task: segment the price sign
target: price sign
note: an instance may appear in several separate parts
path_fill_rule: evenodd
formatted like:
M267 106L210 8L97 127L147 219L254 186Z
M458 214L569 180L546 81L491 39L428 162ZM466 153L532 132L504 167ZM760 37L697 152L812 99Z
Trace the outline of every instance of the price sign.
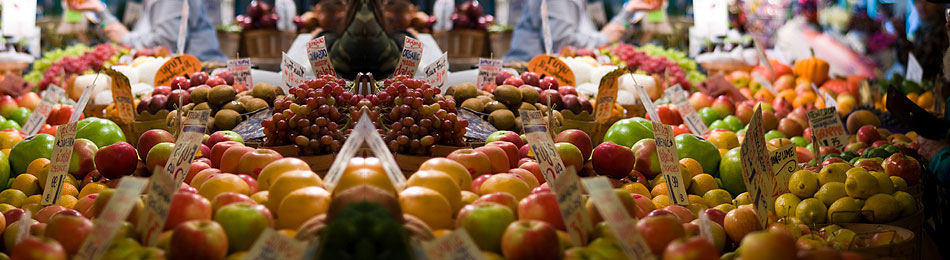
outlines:
M279 259L283 260L298 259L302 259L307 245L304 242L285 236L270 228L266 228L251 247L246 255L245 259Z
M41 102L33 112L22 128L23 132L28 136L35 135L42 127L45 123L53 106L59 103L60 98L65 94L65 90L55 85L50 85L43 93Z
M692 133L702 136L709 132L708 128L688 101L687 94L678 84L666 89L665 93L671 100L678 109L684 122Z
M771 82L770 82L762 76L757 73L753 72L752 75L756 80L762 84L762 86L772 93L773 95L777 95L778 94L775 90ZM768 64L767 61L766 64Z
M88 236L83 243L76 257L78 259L99 259L106 252L114 237L124 221L130 213L134 204L148 181L142 178L127 176L120 181L115 193L106 204L101 214L94 221L93 231Z
M16 233L15 242L18 243L29 236L32 222L32 213L29 209L25 209L25 211L17 222L19 232Z
M699 212L699 224L701 236L715 246L715 238L712 232L712 223L709 217L704 210Z
M185 54L183 55L175 56L164 63L156 73L155 78L154 86L169 86L171 81L174 77L190 75L201 70L201 64L199 60L193 56Z
M422 42L419 41L410 37L405 37L404 46L401 53L401 57L394 72L394 76L405 75L412 77L416 71L422 56L423 46Z
M177 49L177 53L180 55L184 53L186 41L187 40L186 36L188 31L188 27L190 12L190 7L188 1L184 1L181 10L181 20L180 18L178 37L176 43Z
M431 86L438 88L444 91L447 89L447 80L448 68L447 53L443 53L443 55L432 63L427 66L423 69L424 75L424 81Z
M643 105L651 120L655 123L660 123L661 121L656 111L655 105L644 88L635 81L634 87L637 92L639 99Z
M832 107L837 108L838 105L836 101L829 93L825 92L824 95L825 102L825 106L826 108L830 108Z
M626 69L624 68L618 68L608 73L601 79L596 98L595 114L595 118L598 123L602 124L606 123L610 116L615 104L619 88L618 85L618 78L623 74Z
M313 71L316 76L325 75L337 76L328 55L325 36L320 36L309 41L307 45L308 57Z
M422 243L425 253L429 260L479 260L484 259L484 256L468 234L464 228L459 228L450 233L431 241Z
M229 71L234 77L234 81L236 85L239 84L243 85L249 89L253 88L253 80L251 70L251 62L249 58L243 58L241 59L227 60L227 66Z
M915 56L909 52L908 55L908 62L905 79L918 83L918 84L922 82L922 74L923 73L922 68Z
M282 53L281 69L282 87L284 93L289 93L289 89L304 84L305 80L305 72L304 68L289 57L286 53Z
M583 245L587 239L586 233L591 229L590 219L583 207L581 193L580 181L573 169L566 169L555 147L544 121L541 117L540 111L528 110L520 111L524 124L525 134L530 148L541 165L542 174L548 184L555 184L551 187L558 198L558 204L574 245Z
M57 128L57 133L52 152L52 159L50 164L49 173L44 190L42 205L50 205L58 203L61 197L63 181L68 170L73 149L75 136L78 122L73 121L67 124L61 125Z
M502 60L496 59L491 59L479 58L478 72L477 81L477 87L483 89L484 89L487 83L492 89L496 86L495 82L495 78L497 74L501 69L503 64Z
M587 190L594 205L604 219L611 231L618 240L624 253L628 259L655 259L655 258L644 238L635 227L637 220L631 218L623 205L617 196L607 178L602 176L583 179L583 183Z
M689 205L685 188L687 179L684 181L680 168L678 153L675 144L671 126L658 122L653 122L653 127L657 152L661 167L667 186L671 203L681 205Z
M126 123L131 123L134 119L135 114L134 107L134 98L132 94L130 84L128 78L123 74L110 68L104 68L105 73L112 79L112 84L111 89L113 98L120 120Z
M744 182L755 206L760 226L765 227L768 216L768 212L771 207L768 202L768 190L771 186L772 173L766 148L766 142L764 136L762 117L761 106L757 106L751 119L745 136L740 149L740 153L742 154L741 167Z
M366 142L374 154L381 162L392 184L397 190L401 190L405 188L406 179L385 143L379 135L367 114L364 112L348 138L335 158L324 180L324 185L328 191L332 192L336 185L339 181L347 164L353 157L362 144Z
M781 195L789 192L788 187L788 181L790 177L798 168L797 155L794 144L789 144L770 152L769 158L771 166L772 172L774 174L771 185L769 185L771 192L769 194L770 205L774 205L774 200Z
M831 146L843 151L848 142L848 133L844 128L836 109L833 106L828 108L811 110L806 112L813 134L818 138L816 148L819 146Z
M543 37L543 44L544 50L546 55L551 55L553 52L553 42L552 35L550 27L548 7L547 0L542 0L540 9L541 17L541 22Z
M148 194L146 198L146 213L140 219L138 229L143 236L143 242L147 245L152 245L157 241L167 217L172 197L178 190L191 164L203 138L210 115L210 110L191 110L186 117L182 131L177 139L171 155L164 167L152 174L148 187Z
M560 86L575 86L575 79L574 74L570 67L558 58L550 55L538 55L530 60L528 66L529 71L537 73L540 76L551 76L558 80Z
M814 91L816 96L819 95L821 95L821 91L820 93L819 89L815 83L811 83L811 87L813 88L813 92Z

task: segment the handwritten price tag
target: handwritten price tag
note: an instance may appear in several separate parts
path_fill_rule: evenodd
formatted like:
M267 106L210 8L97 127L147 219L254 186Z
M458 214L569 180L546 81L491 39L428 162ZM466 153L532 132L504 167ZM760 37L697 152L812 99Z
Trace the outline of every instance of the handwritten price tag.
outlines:
M619 89L618 84L618 78L625 72L626 68L618 68L606 74L601 80L596 98L595 114L595 118L598 123L603 124L609 119L615 103Z
M438 59L424 68L423 70L424 74L424 81L431 86L438 88L444 91L447 89L447 80L448 68L447 53L443 53L443 55Z
M495 78L497 74L502 68L502 60L496 59L491 59L479 58L478 74L477 79L477 88L485 88L486 84L493 88L496 86L495 82Z
M393 75L395 76L402 75L406 75L412 77L416 71L422 56L423 46L422 42L419 41L410 37L405 37L404 45L401 56Z
M464 259L473 260L479 260L484 259L484 256L477 246L470 237L465 229L459 228L452 232L436 239L432 241L423 243L425 254L430 260L460 260Z
M788 144L771 152L769 157L773 176L771 185L767 185L770 187L769 197L770 205L774 205L774 200L781 195L789 192L788 188L788 181L790 177L798 168L797 155L794 144Z
M772 84L766 79L762 76L757 73L752 73L752 76L764 87L774 95L778 94L775 90ZM768 62L765 63L768 64Z
M340 151L335 158L324 180L324 185L331 193L339 181L347 164L354 156L361 145L366 142L374 154L381 162L392 184L397 190L401 190L405 188L406 179L385 143L379 135L367 114L363 113L350 136L343 145Z
M50 85L43 93L41 102L28 119L22 128L23 132L28 136L33 136L40 130L45 123L53 106L59 103L60 98L65 94L65 90L55 85Z
M822 146L831 146L841 150L848 144L848 134L845 130L836 109L833 107L828 107L830 108L811 110L806 112L810 124L812 129L812 133L817 137L818 141L815 147Z
M112 80L111 90L116 110L120 119L121 120L126 123L131 123L134 119L135 114L134 107L134 98L132 94L130 84L128 78L123 74L110 68L104 68L106 75L110 76Z
M61 197L63 181L68 170L73 148L76 131L78 122L70 122L70 123L58 126L57 133L52 152L52 160L50 164L49 175L46 182L43 196L42 205L49 205L58 203Z
M17 221L18 229L19 231L16 233L15 242L18 243L29 236L32 223L33 219L32 218L32 213L29 209L25 209L24 213L21 217L19 221Z
M304 68L289 57L286 53L282 53L281 70L282 83L282 88L285 93L289 93L289 89L304 84L305 80L305 72Z
M76 257L78 259L99 259L105 253L123 222L130 213L135 202L141 193L147 182L145 178L126 176L120 181L115 193L107 203L102 213L94 221L94 229L89 235L83 243Z
M748 129L740 148L740 152L744 158L740 161L745 184L755 206L760 226L765 227L767 220L769 210L771 206L768 202L768 187L771 187L771 183L772 175L765 143L761 106L757 106L748 126Z
M316 76L326 75L337 76L330 60L326 45L326 40L324 35L313 39L309 41L307 46L308 56L313 71Z
M692 133L702 136L709 132L708 128L688 101L687 94L678 84L666 89L665 93L677 107L685 123Z
M916 58L912 53L908 53L908 62L905 79L921 84L923 71L921 66Z
M283 235L268 227L259 237L252 246L244 259L278 259L282 260L299 259L303 256L306 248L306 243Z
M653 127L657 152L661 167L667 186L671 203L679 205L689 205L689 203L685 187L686 183L680 171L679 159L675 144L671 126L658 122L653 122Z
M637 259L655 259L655 258L644 238L635 227L636 225L636 220L630 217L623 205L617 196L607 178L602 176L583 179L583 183L587 190L594 205L604 219L611 231L619 241L622 249L627 258L632 260Z
M825 106L826 108L830 108L832 107L837 108L838 106L837 102L836 101L829 93L825 92L824 94Z
M558 58L550 55L538 55L531 59L528 66L529 71L537 73L540 76L550 76L555 77L558 81L560 86L575 86L575 79L574 74L570 67Z
M201 70L201 62L195 57L190 55L184 54L172 58L163 64L156 73L155 78L154 86L169 86L171 81L174 77L190 75Z
M249 58L243 58L241 59L227 60L227 66L229 71L234 77L234 81L236 85L239 84L243 85L249 89L253 88L253 80L251 70L251 62Z
M635 90L637 91L638 97L653 122L657 123L661 122L659 117L656 111L655 105L646 91L642 86L635 82L634 85Z

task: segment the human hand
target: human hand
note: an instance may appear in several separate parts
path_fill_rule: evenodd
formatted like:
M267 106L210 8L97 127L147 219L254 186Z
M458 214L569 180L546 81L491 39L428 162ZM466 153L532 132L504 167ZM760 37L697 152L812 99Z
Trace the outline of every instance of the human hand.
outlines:
M622 25L618 23L609 23L601 29L601 33L606 36L609 43L614 43L619 41L623 36L627 29Z
M129 32L125 26L120 23L112 23L107 25L104 29L106 35L111 41L116 42L121 42L123 37Z
M69 9L79 11L100 11L104 9L104 5L98 0L68 0L67 3Z
M663 0L632 0L624 6L625 10L629 12L642 11L652 11L657 10L663 5Z

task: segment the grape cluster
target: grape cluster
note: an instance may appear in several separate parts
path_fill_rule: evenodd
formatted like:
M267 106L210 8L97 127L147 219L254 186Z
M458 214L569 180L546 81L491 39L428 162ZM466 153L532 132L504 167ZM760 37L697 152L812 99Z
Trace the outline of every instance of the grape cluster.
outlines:
M341 108L352 99L353 94L345 90L345 81L326 75L324 75L316 79L309 80L297 87L290 88L288 94L275 99L272 117L261 122L266 137L266 145L272 146L283 145L293 145L297 146L302 155L320 154L340 151L345 138L348 116Z
M376 95L383 107L380 111L384 115L381 121L386 125L383 138L387 143L391 151L406 154L427 154L434 144L454 146L464 146L463 138L468 122L458 116L454 99L443 97L440 89L426 84L421 80L409 78L405 76L397 76L392 79L386 79L383 84L384 89Z
M685 88L691 87L691 83L686 78L686 72L675 62L665 57L655 56L651 56L644 52L636 50L634 45L620 44L613 46L611 52L618 58L625 63L628 68L634 70L641 70L651 74L660 75L668 75L668 80L670 85L679 84Z
M69 77L68 75L79 74L83 73L88 70L98 70L109 64L114 64L118 58L116 55L120 51L120 47L110 44L101 44L90 50L85 52L79 56L67 56L57 61L51 63L44 73L42 79L38 85L40 89L46 89L51 83L60 86L66 86L62 80ZM61 75L64 71L67 75Z

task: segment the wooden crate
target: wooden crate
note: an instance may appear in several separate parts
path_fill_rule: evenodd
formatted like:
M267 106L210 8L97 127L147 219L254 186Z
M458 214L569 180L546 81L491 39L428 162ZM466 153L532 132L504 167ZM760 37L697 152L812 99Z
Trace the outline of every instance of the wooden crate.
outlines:
M499 58L505 55L508 51L510 47L512 35L512 32L503 32L499 33L489 33L490 41L490 50L494 57Z
M475 58L487 56L486 53L488 46L487 41L488 37L487 32L483 30L465 29L458 29L446 32L435 32L433 36L443 51L447 52L448 59L456 59Z
M240 51L241 35L240 33L217 32L217 36L220 48L220 49L229 59L233 59L237 58L238 52Z
M241 36L243 47L242 56L254 58L265 58L280 59L282 52L289 49L296 35L295 33L284 32L275 30L252 30L244 31Z

